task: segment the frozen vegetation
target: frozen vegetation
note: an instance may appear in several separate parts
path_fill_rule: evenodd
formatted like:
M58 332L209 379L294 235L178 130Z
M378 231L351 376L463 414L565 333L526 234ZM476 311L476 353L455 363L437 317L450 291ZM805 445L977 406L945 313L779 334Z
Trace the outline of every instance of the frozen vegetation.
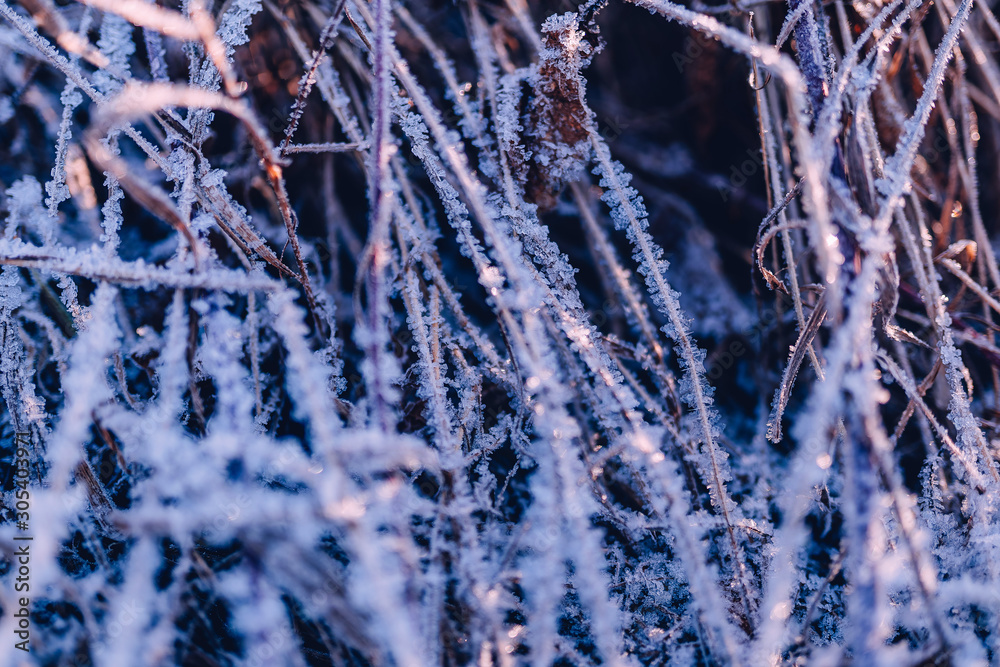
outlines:
M993 247L1000 234L1000 25L987 3L968 0L739 0L717 5L650 0L527 3L523 0L0 0L0 448L3 506L0 528L0 666L183 666L956 665L1000 664L1000 275Z

